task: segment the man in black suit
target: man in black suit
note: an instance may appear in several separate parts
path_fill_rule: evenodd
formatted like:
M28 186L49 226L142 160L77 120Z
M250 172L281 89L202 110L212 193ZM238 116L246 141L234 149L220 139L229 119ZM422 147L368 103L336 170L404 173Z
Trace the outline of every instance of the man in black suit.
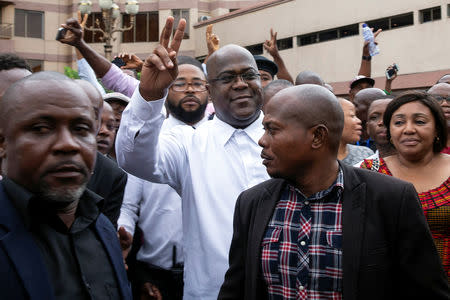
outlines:
M123 170L118 167L117 163L105 156L101 153L97 151L96 159L96 163L91 177L86 187L103 198L104 198L104 203L101 208L101 212L106 215L116 229L117 227L117 223L120 213L120 209L122 204L125 187L127 180L127 175ZM80 85L91 101L95 111L95 116L97 123L97 133L102 125L101 117L103 108L103 99L100 93L89 82L82 80L76 80L77 84Z
M277 94L268 102L263 123L265 133L259 142L263 149L261 155L268 172L273 178L241 193L236 203L234 219L234 230L229 259L229 266L218 299L352 299L450 299L448 284L416 193L412 185L394 178L342 165L336 157L343 126L343 113L335 96L325 88L315 85L303 85L285 89Z

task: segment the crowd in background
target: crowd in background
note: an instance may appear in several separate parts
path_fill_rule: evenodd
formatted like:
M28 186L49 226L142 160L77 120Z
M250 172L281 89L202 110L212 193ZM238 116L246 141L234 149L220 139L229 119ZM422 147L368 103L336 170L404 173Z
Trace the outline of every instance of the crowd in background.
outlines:
M9 227L9 213L25 224L21 230L31 232L33 239L14 248L18 256L26 256L29 247L35 247L42 260L36 268L46 269L45 274L33 273L29 279L21 273L24 267L10 267L5 271L19 274L25 292L10 293L8 299L26 299L35 293L41 298L84 299L109 299L130 298L121 264L125 264L134 299L218 299L243 299L244 292L236 296L235 280L245 282L246 298L258 299L261 294L249 296L247 289L259 289L260 283L247 287L248 277L237 277L239 269L233 269L233 249L247 232L239 232L236 200L242 192L274 177L282 177L292 183L295 171L275 156L307 168L316 159L308 152L294 153L301 136L285 136L293 144L276 144L284 127L277 123L277 110L287 114L284 120L294 117L295 108L284 112L282 98L288 103L294 90L311 98L327 98L343 112L342 134L330 138L336 149L330 146L345 174L347 166L365 169L391 176L412 184L426 220L424 237L430 233L440 261L427 263L432 269L422 288L436 298L448 299L450 266L450 75L445 75L427 90L395 92L391 89L398 72L394 63L386 68L385 90L374 88L368 42L363 44L360 68L349 85L348 97L334 97L332 87L312 70L298 70L298 75L289 73L277 48L276 32L272 31L263 46L272 59L251 54L238 45L221 45L210 24L205 32L208 55L202 63L191 57L178 55L183 28L182 20L172 35L173 19L169 18L161 34L160 43L144 61L131 53L120 53L111 63L83 41L83 28L87 19L69 19L63 26L67 31L60 41L75 48L80 79L73 81L51 72L33 73L24 60L12 54L0 54L0 149L2 184L0 199L16 198L0 216L0 232ZM67 165L62 175L51 181L33 181L34 177L45 178L50 171L32 177L42 169L34 160L46 160L37 155L41 140L48 140L49 132L59 132L56 139L68 139L43 108L54 109L59 94L64 105L58 115L71 128L75 126L62 111L86 113L92 108L93 123L69 129L87 140L88 134L94 134L96 149L62 145L51 154L93 152L82 191L66 204L77 199L71 222L67 223L57 206L48 205L49 210L56 211L64 224L50 216L34 199L45 198L39 186L76 181L82 168L63 159L53 166L59 173L58 164ZM342 299L342 275L331 274L328 283L321 279L303 284L301 278L288 288L273 277L272 261L268 258L266 270L263 257L262 278L272 299ZM386 252L374 253L373 266L390 270L391 265L377 265L377 259L395 255L399 265L422 254L412 249L389 248ZM305 108L302 117L316 127L316 121L324 122L331 133L338 115L327 114L321 119L319 109L326 110L318 103ZM31 108L37 106L44 116L30 126L18 112L23 109L33 118ZM17 138L28 126L36 138L35 145L29 142L30 137ZM274 242L274 232L264 237L262 253L270 256L275 250L265 250L264 241ZM47 284L52 287L53 296L38 290ZM319 269L310 253L309 271ZM10 275L0 275L0 285L8 284ZM409 215L397 215L394 219L400 222ZM387 185L371 187L377 190L390 189ZM379 29L373 35L382 41L382 33ZM48 282L37 281L38 276L49 277ZM406 230L399 225L393 236ZM331 286L335 296L323 292ZM123 262L117 259L119 243ZM308 297L303 294L303 286L308 286ZM272 226L275 218L261 227ZM60 192L55 197L59 200L66 193ZM84 187L93 193L87 198ZM0 262L4 262L4 251L0 253ZM437 281L446 279L446 287ZM28 103L23 102L20 97L28 97ZM30 103L33 98L42 104ZM382 228L390 235L391 228Z

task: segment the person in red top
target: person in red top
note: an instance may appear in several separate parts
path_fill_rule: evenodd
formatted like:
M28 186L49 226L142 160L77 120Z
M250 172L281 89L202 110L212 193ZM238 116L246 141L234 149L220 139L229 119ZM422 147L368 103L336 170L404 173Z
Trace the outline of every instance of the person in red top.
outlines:
M396 177L412 183L417 192L445 270L448 277L450 273L450 155L440 153L447 143L447 125L444 114L437 101L428 93L413 91L398 96L388 104L384 116L384 123L387 129L387 137L397 150L397 154L383 158L366 160L361 164L361 168L371 169L387 175Z

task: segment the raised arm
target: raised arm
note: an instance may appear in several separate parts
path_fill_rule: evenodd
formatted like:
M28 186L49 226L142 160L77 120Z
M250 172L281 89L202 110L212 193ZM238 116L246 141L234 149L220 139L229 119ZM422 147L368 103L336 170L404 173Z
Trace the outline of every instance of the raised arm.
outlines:
M186 167L183 153L184 145L182 141L187 134L183 132L176 136L166 134L160 137L160 130L165 117L161 112L168 89L178 74L176 56L181 43L185 26L185 19L181 20L169 47L169 42L173 25L173 17L169 17L162 32L160 43L147 58L142 66L141 81L134 93L129 104L123 113L120 127L116 139L116 150L117 160L120 166L129 173L149 181L168 184L178 191L180 187L180 175Z
M73 46L78 49L81 54L86 60L99 78L103 77L107 73L111 66L111 64L108 60L98 53L93 49L84 41L83 36L83 29L79 22L73 18L67 20L66 24L60 25L67 30L67 32L63 39L59 41Z
M208 54L205 59L203 63L206 64L207 61L212 54L219 49L220 45L220 40L217 35L212 32L213 25L211 24L209 24L206 29L206 43L208 51Z
M369 49L369 42L365 40L363 47L361 62L360 67L358 74L358 75L362 75L367 77L371 77L371 61L372 57L370 56ZM378 29L374 34L374 35L375 40L378 35L379 35L382 30L383 29ZM373 28L370 29L373 31Z
M289 73L286 67L284 62L279 53L277 45L277 32L274 33L272 27L270 30L270 40L266 40L264 44L263 45L266 51L268 51L271 56L278 67L278 71L277 75L278 79L284 79L290 81L291 83L295 83L292 77Z
M386 72L389 72L390 70L394 70L394 75L392 75L389 79L386 74L385 90L384 88L384 90L387 95L390 95L392 92L392 82L397 78L397 74L398 72L394 67L395 63L394 63L387 68Z

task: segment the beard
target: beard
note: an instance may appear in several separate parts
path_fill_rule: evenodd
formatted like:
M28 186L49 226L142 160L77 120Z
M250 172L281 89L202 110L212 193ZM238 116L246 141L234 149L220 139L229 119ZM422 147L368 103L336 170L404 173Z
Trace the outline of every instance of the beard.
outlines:
M37 196L49 206L58 209L64 208L77 201L78 201L86 189L87 183L90 177L90 173L87 167L81 164L70 161L63 161L50 167L43 175L38 182L37 191ZM55 186L48 183L45 179L45 175L64 163L73 164L77 166L82 176L81 180L74 182L73 180L69 180L65 183Z
M203 104L201 102L197 97L193 96L188 96L180 100L178 104L179 105L173 105L172 100L171 102L168 98L167 101L167 105L169 112L175 116L176 118L185 123L189 123L192 124L196 123L201 120L204 116L205 111L207 106L207 103L206 98ZM198 109L197 109L193 111L187 111L183 109L182 106L183 100L188 97L189 98L195 97L198 101L199 105Z
M48 186L45 182L40 184L38 194L39 198L43 200L47 205L56 209L61 209L66 207L73 203L78 201L86 189L87 182L86 182L79 186L73 187L60 187L56 188Z

